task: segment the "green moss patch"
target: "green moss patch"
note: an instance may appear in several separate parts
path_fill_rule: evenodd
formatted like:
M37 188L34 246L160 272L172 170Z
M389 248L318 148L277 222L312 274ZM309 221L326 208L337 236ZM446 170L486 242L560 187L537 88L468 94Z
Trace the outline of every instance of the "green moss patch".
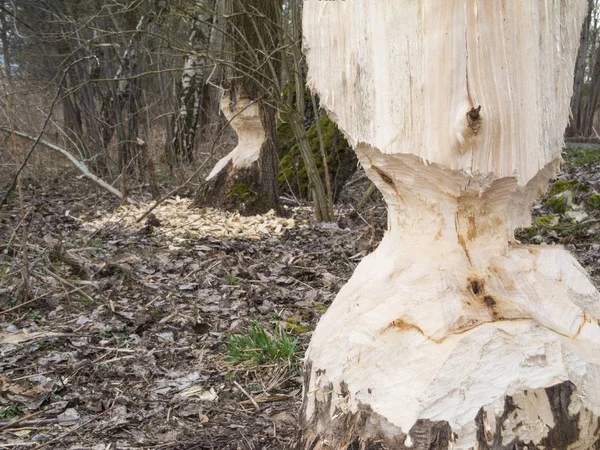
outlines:
M592 193L594 194L589 195L586 200L586 205L590 207L591 208L589 209L596 210L600 209L600 194L598 193Z
M539 228L546 228L554 226L558 224L559 220L560 219L556 216L552 215L543 215L545 216L540 216L533 219L533 225Z
M568 190L572 190L576 188L580 183L576 180L558 180L552 184L550 190L549 195L554 196Z
M247 184L235 183L231 185L227 194L227 197L235 202L247 202L252 201L256 198L257 194L253 192L251 186Z
M589 164L600 164L600 150L593 148L576 148L567 150L564 155L565 165L567 169L571 168L588 165Z
M282 122L278 127L279 150L281 162L278 175L278 181L282 190L289 190L290 186L296 195L303 197L308 196L309 184L308 176L301 155L299 146L296 142L290 125ZM354 159L350 146L335 124L327 115L323 115L318 121L321 131L330 178L334 184L338 173L349 157ZM320 175L324 177L324 166L320 146L317 124L316 123L307 129L307 137L314 160Z
M550 209L556 213L560 214L564 214L571 206L573 201L573 195L571 191L565 191L558 194L548 198L543 204L543 206Z
M241 214L246 215L260 214L265 213L272 209L276 208L266 195L258 193L250 184L240 183L232 183L226 193L226 198L225 207L232 210L238 210Z
M287 331L294 334L303 334L311 331L311 329L307 326L300 324L296 319L292 318L288 318L285 322L284 324Z

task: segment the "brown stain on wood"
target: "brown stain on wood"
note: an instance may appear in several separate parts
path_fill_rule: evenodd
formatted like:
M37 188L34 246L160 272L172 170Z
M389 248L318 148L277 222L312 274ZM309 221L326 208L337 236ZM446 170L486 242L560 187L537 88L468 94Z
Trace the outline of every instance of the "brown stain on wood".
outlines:
M485 288L485 284L484 280L476 278L470 278L467 280L468 284L468 289L475 297L475 298L486 306L492 319L492 321L496 321L502 319L497 301L493 296L486 293ZM466 303L469 305L471 304L468 300Z
M467 237L467 241L472 241L476 236L477 238L477 229L476 224L475 217L471 216L468 216L467 221L468 219Z
M479 295L479 294L484 292L485 286L485 284L483 280L477 279L470 279L468 280L469 284L469 290L475 295Z
M393 321L385 328L386 330L391 329L402 332L414 330L416 331L429 340L436 343L442 343L444 339L435 339L428 335L418 326L414 324L407 322L401 318Z
M501 318L499 313L497 309L497 304L495 300L492 296L488 295L483 296L483 301L487 307L489 312L491 315L494 321L498 320Z
M376 166L372 166L373 168L384 182L395 189L396 187L394 182L391 176L390 176L386 173L377 167Z

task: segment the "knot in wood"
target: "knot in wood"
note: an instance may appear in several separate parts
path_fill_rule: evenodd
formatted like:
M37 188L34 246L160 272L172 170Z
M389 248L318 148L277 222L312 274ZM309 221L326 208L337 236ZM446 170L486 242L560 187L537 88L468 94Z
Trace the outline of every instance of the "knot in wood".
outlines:
M472 107L467 114L467 118L469 125L469 127L475 134L479 132L481 125L481 117L480 113L481 109L481 104L477 107Z

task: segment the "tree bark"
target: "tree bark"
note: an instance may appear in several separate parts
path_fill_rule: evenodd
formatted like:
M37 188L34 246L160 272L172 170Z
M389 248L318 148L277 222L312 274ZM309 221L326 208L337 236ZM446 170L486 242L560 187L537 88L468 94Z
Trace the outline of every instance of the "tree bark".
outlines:
M472 0L439 1L385 0L307 0L304 5L304 39L309 69L309 83L353 146L368 176L382 193L388 206L388 230L378 249L363 260L316 327L306 357L298 449L594 449L600 445L600 295L576 260L561 247L523 246L514 241L514 228L531 224L530 208L558 168L568 114L574 64L587 3L583 0L481 2Z
M114 109L112 113L115 119L115 125L118 142L117 143L119 166L121 177L122 191L125 196L127 195L127 181L128 175L134 173L134 168L141 168L141 163L136 157L137 153L138 123L138 113L140 101L139 75L140 41L140 33L147 24L148 20L147 16L142 16L137 23L134 34L128 41L120 61L120 65L116 73L114 82L110 84L112 95L112 105Z
M272 73L277 72L278 62L271 56L277 47L278 37L273 28L281 5L281 0L257 0L245 1L237 0L227 28L232 30L227 46L233 56L231 64L237 72L235 78L228 83L230 88L222 100L221 109L238 135L238 145L216 164L197 194L195 204L199 206L215 206L230 210L236 210L245 215L267 212L272 209L278 213L282 213L278 196L276 154L276 110L273 105L280 92L274 88ZM249 71L250 66L258 69Z
M178 88L178 108L174 122L173 138L172 147L176 156L175 160L192 162L195 145L196 132L203 104L203 95L205 88L204 72L206 71L206 56L210 39L212 17L206 13L208 1L200 0L197 3L197 15L194 19L187 45L194 51L185 57L184 68Z
M330 222L334 221L332 191L326 192L325 186L320 176L306 135L306 131L304 127L305 107L304 95L305 91L305 72L300 48L298 44L301 40L302 30L300 15L302 8L295 0L291 0L289 4L292 42L290 45L293 57L289 58L284 54L283 60L290 78L290 89L286 106L291 127L299 147L309 181L309 189L311 194L316 220ZM291 87L295 93L295 103L292 96ZM327 170L325 173L328 177Z
M571 114L567 131L567 135L574 136L582 134L581 112L582 106L582 100L589 45L589 40L591 17L594 6L594 0L588 0L588 12L581 30L580 43L575 66L573 93L570 104Z
M4 68L4 73L7 79L9 79L12 77L11 54L8 36L8 23L7 19L6 14L3 10L0 10L0 25L1 29L0 32L0 36L2 43L3 62ZM0 0L0 7L5 8L5 0Z

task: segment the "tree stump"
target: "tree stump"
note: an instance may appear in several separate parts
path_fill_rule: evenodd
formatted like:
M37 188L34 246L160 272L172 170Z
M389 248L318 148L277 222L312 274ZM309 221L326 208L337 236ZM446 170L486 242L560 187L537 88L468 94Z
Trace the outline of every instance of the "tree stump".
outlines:
M389 210L388 231L378 249L363 260L319 323L306 355L299 449L600 449L600 295L576 260L560 246L523 246L514 240L514 228L530 225L532 204L544 191L559 165L581 25L587 10L586 0L525 1L451 0L307 0L304 4L304 33L310 85L354 148L367 174L384 196Z

